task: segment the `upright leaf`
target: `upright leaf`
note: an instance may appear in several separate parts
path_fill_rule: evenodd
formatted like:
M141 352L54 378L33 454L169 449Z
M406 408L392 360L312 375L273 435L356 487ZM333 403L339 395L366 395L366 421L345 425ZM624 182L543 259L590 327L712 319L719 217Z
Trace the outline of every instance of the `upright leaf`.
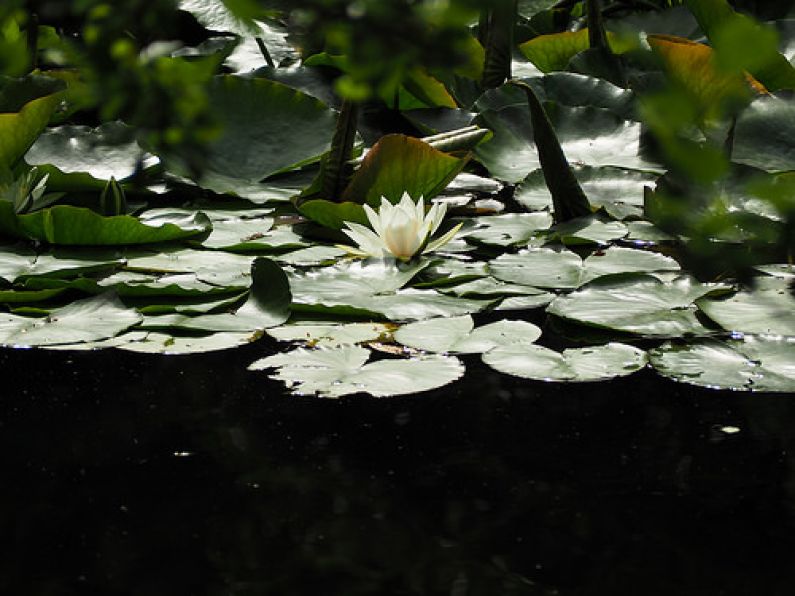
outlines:
M539 158L546 183L552 196L554 221L558 223L590 214L592 210L587 198L579 184L564 154L552 125L543 107L530 86L522 82L514 81L514 84L522 88L526 93L533 129L533 134L538 150Z

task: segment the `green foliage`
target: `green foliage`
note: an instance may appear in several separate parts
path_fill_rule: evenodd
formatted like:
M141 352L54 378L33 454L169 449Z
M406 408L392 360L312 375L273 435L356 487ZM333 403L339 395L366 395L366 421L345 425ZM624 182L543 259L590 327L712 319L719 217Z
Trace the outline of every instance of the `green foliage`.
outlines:
M625 343L642 339L657 370L673 379L710 385L719 370L728 388L791 390L792 287L795 232L793 68L785 56L788 25L769 26L755 19L782 15L750 2L707 0L632 2L546 2L539 0L303 0L298 2L243 0L135 0L127 3L42 1L5 3L0 12L0 235L11 244L0 249L0 343L78 348L111 347L157 353L187 353L245 345L275 326L274 337L307 345L256 364L303 393L395 395L433 389L461 377L464 364L451 355L418 355L415 350L482 354L487 365L520 378L566 382L595 381L635 372L647 364L646 350ZM347 222L371 225L362 206L398 201L405 194L445 202L454 239L432 255L410 261L354 260L336 245ZM354 344L376 341L393 355L369 363L370 350ZM534 344L539 340L577 345L561 352ZM489 323L476 325L470 314L488 310ZM748 334L783 334L785 340L750 339ZM336 324L342 318L363 318L356 328ZM523 79L500 85L513 69ZM433 136L417 139L415 126ZM732 284L706 283L725 276Z

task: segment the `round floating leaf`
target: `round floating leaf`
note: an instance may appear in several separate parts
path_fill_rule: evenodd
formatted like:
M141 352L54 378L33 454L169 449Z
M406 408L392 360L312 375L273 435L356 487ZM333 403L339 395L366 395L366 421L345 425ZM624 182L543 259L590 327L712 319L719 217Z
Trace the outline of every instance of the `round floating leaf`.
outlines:
M272 244L267 241L267 235L273 226L274 219L269 217L241 220L228 220L213 222L213 227L209 236L200 242L203 247L219 250L242 251L272 248Z
M390 333L393 326L380 323L350 323L346 324L291 324L273 328L267 330L267 334L280 341L304 342L314 345L320 345L334 347L377 341Z
M637 273L661 271L679 271L680 267L676 259L657 253L643 250L613 246L603 251L596 251L584 261L584 269L581 284L602 276L623 273Z
M663 282L655 277L644 275L632 275L617 278L609 277L598 279L567 296L558 296L546 310L551 314L586 325L647 336L670 337L708 334L709 330L697 320L694 300L725 287L698 283L687 277L681 277L671 282Z
M582 265L582 260L576 253L566 250L557 251L547 248L534 248L524 250L514 254L507 253L489 262L489 268L495 278L505 281L543 288L570 289L578 287L581 283Z
M657 371L665 376L685 383L717 389L795 393L795 341L783 339L759 338L747 336L740 340L721 341L705 340L692 344L682 345L669 342L649 352L650 362Z
M289 285L286 275L278 265L269 259L258 257L253 262L251 268L251 287L248 300L234 312L193 316L181 314L171 314L147 317L142 326L148 329L175 328L205 331L246 332L261 330L283 324L289 317L291 298Z
M367 393L376 397L382 397L421 392L441 387L458 379L464 374L464 367L458 359L452 356L430 355L417 358L382 360L366 364L371 352L360 346L346 346L339 348L322 348L314 350L299 348L291 352L268 357L257 361L249 366L249 370L279 369L271 378L284 381L296 395L316 395L320 397L334 398L355 393Z
M290 280L294 301L298 303L312 304L316 303L345 304L349 297L353 300L382 293L394 292L409 282L412 278L429 264L427 260L404 265L391 260L370 259L365 261L348 261L339 263L331 267L323 267L304 272L291 273Z
M757 99L739 115L735 130L732 159L737 162L772 172L795 170L795 99L775 96L766 96Z
M521 342L532 343L540 337L541 331L538 327L528 322L503 320L475 328L471 315L461 317L443 318L417 322L403 326L395 332L394 339L403 345L426 351L437 352L470 353L483 353L496 347Z
M378 295L368 299L362 296L356 305L382 314L391 321L421 320L437 317L451 317L478 312L493 304L496 300L490 299L481 300L468 298L461 298L443 295L433 290L422 290L410 288L399 291L391 295Z
M550 238L559 238L561 242L568 245L585 244L596 244L605 245L615 240L621 239L627 235L628 229L623 223L614 221L603 221L594 215L570 220L554 226L551 230Z
M512 214L478 217L473 219L474 227L460 231L458 236L479 243L500 246L508 246L525 244L535 237L540 236L540 232L546 231L552 225L552 216L547 213L533 213L529 214Z
M555 294L548 292L542 292L538 294L523 296L511 296L504 299L496 306L494 310L499 311L522 311L545 307L555 298Z
M713 320L726 330L747 333L795 336L795 298L788 287L789 281L782 278L778 280L770 280L766 287L749 291L743 290L729 298L720 300L703 299L697 301L698 307Z
M631 374L643 368L647 362L646 352L629 345L618 343L610 343L602 346L571 349L565 350L561 353L539 346L530 344L516 344L498 347L484 354L482 358L485 363L502 373L541 381L589 382L606 380Z
M114 347L124 350L141 353L176 355L196 354L235 348L254 342L260 337L259 333L253 332L236 333L224 332L201 336L175 336L161 333L149 332L142 338L124 343L120 343Z
M102 271L108 271L123 264L124 260L115 255L98 252L81 253L58 251L54 251L49 253L39 254L29 249L17 246L7 246L0 249L0 278L11 283L34 277L43 277L68 278L91 273L95 274Z
M337 260L347 253L343 250L332 246L316 245L275 256L274 259L279 263L296 266L313 266L329 264Z
M150 167L158 163L157 158L145 155L142 149L134 139L132 129L120 122L108 122L96 128L78 125L67 125L51 128L38 137L25 156L25 161L49 173L48 186L51 190L73 190L102 189L111 176L122 182L134 174L139 160L143 158L143 167Z
M210 175L220 175L213 185L213 191L224 192L223 178L255 182L274 174L292 169L318 160L329 148L336 118L335 112L314 98L278 83L262 79L222 76L214 79L208 90L210 103L223 133L209 145L206 169ZM179 155L163 155L168 167L181 173ZM230 191L234 191L234 184L228 184Z
M548 112L566 158L573 165L612 166L656 172L660 171L659 166L648 161L639 155L640 123L626 120L605 109L593 107L574 107L558 105ZM480 112L479 121L494 132L494 137L476 147L475 152L477 157L496 178L510 182L519 182L531 172L541 167L530 120L527 102L517 98L497 109L487 108ZM506 93L501 88L484 94L478 104L487 103L491 93Z
M29 238L57 245L74 245L97 246L128 245L163 242L187 238L210 231L212 224L202 212L191 216L163 214L155 217L121 215L117 216L103 216L89 209L67 205L59 205L19 216L13 212L13 206L8 202L0 201L0 232L11 236Z
M51 311L47 316L39 318L28 317L11 314L0 314L0 344L15 347L24 347L96 341L114 336L140 322L143 317L133 309L126 308L113 293L109 293L76 301L64 307Z
M464 297L493 297L516 296L538 296L546 293L544 291L525 285L505 283L492 277L487 277L450 286L444 286L438 287L438 291L447 294Z
M604 208L607 213L616 219L637 218L643 216L643 203L644 187L655 183L658 175L646 172L610 167L600 167L581 166L571 168L592 206ZM530 211L552 210L552 200L541 171L533 171L517 188L513 199Z

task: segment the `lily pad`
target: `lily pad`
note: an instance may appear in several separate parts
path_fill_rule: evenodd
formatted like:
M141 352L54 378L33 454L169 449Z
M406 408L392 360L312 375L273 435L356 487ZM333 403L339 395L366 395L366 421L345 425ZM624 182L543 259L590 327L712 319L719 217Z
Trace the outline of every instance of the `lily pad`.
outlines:
M795 170L795 99L773 96L765 96L755 100L738 117L735 132L732 159L737 162L772 172Z
M554 110L547 110L565 155L571 165L611 166L655 172L661 172L659 165L649 161L640 155L640 123L624 119L605 109L587 106L579 107L556 105ZM476 121L495 132L494 137L475 148L476 156L496 178L515 183L521 181L531 172L541 167L537 149L534 140L527 102L517 99L497 109L485 108ZM485 93L478 104L487 104L490 93L505 93L500 89Z
M187 238L210 231L212 224L204 214L198 213L191 217L164 214L154 217L136 217L127 215L103 216L89 209L67 205L58 205L27 214L16 215L10 202L0 201L0 234L16 237L29 238L57 245L112 246L163 242Z
M576 253L566 250L555 250L548 248L533 248L524 250L514 254L507 253L489 262L489 268L494 277L504 281L542 288L571 289L578 287L581 283L582 267L582 260Z
M753 290L743 290L728 298L720 300L703 299L696 302L699 308L708 316L726 330L745 333L779 335L795 337L795 298L788 287L789 281L783 278L762 288Z
M784 339L762 338L747 336L739 340L722 341L706 340L684 345L669 342L649 353L651 365L661 374L678 381L709 388L742 391L777 392L795 393L795 341Z
M94 341L112 337L137 324L142 320L142 316L137 312L124 306L114 294L107 293L102 295L76 301L64 307L53 310L46 316L38 318L8 314L0 314L0 345L14 347L26 347Z
M300 348L284 354L279 354L256 361L249 366L249 370L263 370L276 367L278 372L270 377L285 382L295 395L316 395L320 397L335 398L350 394L367 393L375 397L383 397L416 393L441 387L458 379L464 374L464 367L458 359L451 356L431 355L408 359L390 359L367 363L371 353L368 349L358 346L347 346L338 348L323 348L312 350Z
M316 324L308 323L286 325L269 329L265 333L280 341L303 342L316 346L320 345L331 347L337 347L381 340L385 335L390 334L393 326L381 323Z
M342 262L330 267L323 267L304 272L296 272L289 275L294 301L298 303L323 303L344 304L349 298L356 300L363 297L373 296L377 294L393 292L402 287L430 263L427 260L407 265L399 265L393 260L370 259L365 261L352 261Z
M38 137L25 156L25 161L32 166L38 166L49 174L48 189L69 191L82 190L101 190L111 177L122 182L134 174L139 160L144 168L152 167L160 161L156 158L145 153L133 137L132 129L120 122L108 122L96 128L79 125L67 125L51 128Z
M43 276L61 278L75 277L85 274L111 270L123 264L124 260L116 255L108 254L90 253L83 254L58 251L40 254L32 250L19 246L8 246L0 250L0 279L12 283L33 277L39 277Z
M140 353L175 355L189 355L236 348L249 344L259 339L260 334L256 332L247 332L241 333L223 332L200 336L177 336L154 332L149 332L142 338L113 346L122 350Z
M541 331L537 326L525 321L502 320L475 328L472 316L433 319L411 323L400 328L394 334L395 341L404 345L424 351L452 353L484 353L496 347L517 343L532 343L541 336Z
M697 319L694 301L712 292L725 291L725 287L699 283L684 275L671 282L664 282L655 277L639 274L617 277L611 276L598 279L570 294L556 298L547 309L548 313L585 325L653 337L679 337L687 335L704 335L711 332Z
M550 231L550 239L558 239L563 243L568 245L587 244L593 244L606 245L615 240L621 239L627 235L628 229L623 223L615 221L605 220L597 216L587 216L570 220L556 225Z
M137 253L130 251L126 252L127 260L127 268L131 270L150 273L190 273L195 275L197 279L203 282L219 286L236 287L248 287L250 283L250 273L253 257L213 251L184 248L177 248L154 253Z
M645 351L623 343L609 343L602 346L567 349L560 353L541 346L530 344L515 344L498 347L484 354L482 358L485 363L502 373L542 381L587 382L601 381L631 374L645 367L647 360Z
M245 303L233 312L192 316L181 314L171 314L147 317L143 323L141 328L152 329L172 328L205 331L240 332L252 332L280 325L286 321L290 314L291 295L286 275L275 262L259 256L253 262L251 268L251 287L249 296Z
M275 82L263 79L251 79L232 76L221 76L214 79L208 90L210 105L223 132L209 145L206 169L215 192L235 191L235 179L254 184L273 174L287 171L316 161L329 149L336 119L335 112L313 97ZM179 174L184 174L178 155L163 155L167 167ZM202 179L197 184L205 185Z
M644 187L653 185L658 177L656 174L634 170L610 167L600 167L581 166L571 168L592 206L603 208L611 216L617 219L632 218L637 219L643 216ZM540 169L529 174L516 189L514 199L525 208L531 211L552 210L552 200Z
M507 246L527 244L531 239L541 236L552 224L552 216L547 213L533 213L529 214L510 214L478 217L473 219L474 227L460 231L457 236L479 243L507 247Z

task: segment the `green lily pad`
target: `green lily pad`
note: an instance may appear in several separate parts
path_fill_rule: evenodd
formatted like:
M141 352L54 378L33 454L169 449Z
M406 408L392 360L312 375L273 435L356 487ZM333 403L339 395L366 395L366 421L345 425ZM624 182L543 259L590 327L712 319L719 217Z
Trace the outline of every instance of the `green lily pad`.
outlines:
M203 247L218 250L240 251L253 250L273 247L268 241L263 242L274 223L274 219L270 217L242 220L228 220L213 222L213 227L209 236L199 242Z
M95 341L114 336L139 323L142 318L139 313L124 306L114 294L109 293L76 301L64 307L53 310L45 317L38 318L7 314L0 314L0 345L14 347L25 347Z
M367 364L371 351L359 346L345 346L340 348L323 348L312 350L298 348L288 353L275 355L256 361L249 366L249 370L263 370L276 367L278 372L270 377L285 382L295 395L316 395L320 397L335 398L354 393L368 393L375 397L383 397L416 393L441 387L458 379L464 374L464 367L458 359L452 356L430 355L416 358L381 360Z
M425 290L409 288L391 294L374 296L370 298L360 297L355 305L381 314L391 321L408 321L428 319L436 317L452 317L479 312L494 304L495 299L485 299L463 298L443 295L433 290Z
M547 309L548 313L585 325L653 337L679 337L687 335L704 335L711 332L697 318L695 300L713 292L724 291L726 287L699 283L685 276L670 282L664 282L652 276L639 274L619 277L611 276L595 280L571 294L557 297Z
M303 323L286 325L269 329L265 333L280 341L303 342L315 346L337 347L347 345L353 345L368 342L378 341L391 333L392 326L381 323L315 324Z
M612 166L660 173L660 166L643 158L640 154L640 123L624 119L605 109L588 106L572 107L557 104L554 109L547 110L567 160L573 165ZM521 181L531 172L541 167L537 149L534 140L527 102L512 96L498 109L484 108L476 121L495 132L494 137L475 148L476 156L496 178L515 183ZM491 94L507 93L501 88L486 93L477 103L488 107Z
M547 293L542 290L525 285L506 283L489 276L482 278L453 285L438 287L437 290L443 293L463 297L481 298L486 297L525 296L536 296Z
M515 344L498 347L482 355L483 362L502 373L542 381L589 382L606 380L631 374L645 367L647 361L646 352L632 346L620 343L610 343L602 346L567 349L560 353L541 346L530 344Z
M620 247L611 247L604 250L595 252L583 261L577 254L567 250L555 250L548 248L540 248L524 250L514 254L505 254L489 262L490 269L495 277L502 280L541 288L572 289L597 278L610 275L633 273L649 273L661 271L675 272L680 270L679 264L673 259L664 255L644 250Z
M10 283L21 281L28 278L45 276L58 278L71 277L104 271L109 271L123 264L124 260L116 255L95 253L80 254L61 251L39 254L32 250L21 246L7 246L0 249L0 278Z
M621 239L627 235L628 229L623 223L614 221L603 221L599 216L586 216L563 222L551 228L550 239L558 239L563 243L568 245L587 244L593 244L606 245L615 240Z
M122 350L140 353L175 355L186 355L203 353L236 348L249 344L260 338L260 332L223 332L200 336L177 336L154 332L149 332L142 338L112 346Z
M619 219L633 218L638 220L643 214L644 187L652 185L656 182L658 175L646 172L610 167L599 167L582 166L571 168L592 206L603 209L612 217ZM552 210L552 199L540 169L529 174L516 189L514 199L525 208L531 211Z
M269 259L258 257L251 264L251 287L249 296L245 303L233 312L193 316L181 314L170 314L147 317L142 324L142 328L151 329L171 328L204 331L237 332L252 332L283 324L289 318L291 297L289 285L286 275L278 265Z
M460 231L458 236L474 242L479 243L505 247L509 246L526 244L532 239L541 236L552 224L552 216L547 213L533 213L527 214L521 213L478 217L473 219L474 227Z
M784 339L760 338L747 336L742 339L725 341L704 340L691 344L682 345L669 342L649 352L650 362L660 374L678 381L700 386L723 390L795 393L795 341Z
M494 277L504 281L542 288L571 289L578 287L581 283L582 269L582 260L576 253L566 250L555 250L547 248L533 248L524 250L514 254L507 253L489 262L489 268Z
M602 276L627 273L648 273L660 271L680 271L680 266L675 259L659 253L637 249L612 246L603 251L598 251L586 258L583 264L582 284Z
M525 311L545 307L549 305L555 297L555 294L548 292L539 292L541 293L522 296L510 296L503 299L494 309L496 311Z
M732 159L737 162L771 172L795 170L795 99L773 96L764 96L755 100L738 117L735 132Z
M80 277L76 279L58 279L50 277L26 278L24 287L32 289L70 289L89 294L99 294L112 290L121 297L150 299L154 297L195 298L203 298L240 292L246 286L216 286L199 280L196 275L191 273L155 276L126 271L121 271L100 279L88 277Z
M458 317L432 319L411 323L403 326L394 333L394 340L406 346L425 351L453 353L484 353L496 347L517 343L532 343L541 336L541 330L530 322L504 320L474 328L474 323L470 315Z
M273 257L278 263L304 267L331 264L346 254L346 251L333 246L315 245L293 251Z
M103 216L89 209L67 205L58 205L27 214L16 215L10 202L0 201L0 233L15 237L29 238L57 245L112 246L163 242L187 238L208 232L212 225L208 218L201 212L187 218L179 214L175 216L164 214L154 217L136 217L127 215Z
M130 127L120 122L107 122L96 128L78 125L65 125L48 129L41 135L25 154L25 161L30 165L39 167L49 174L48 185L49 190L77 191L84 190L101 190L111 177L122 182L134 174L139 159L143 159L142 165L146 168L157 164L159 160L151 155L145 155L143 150L134 139Z
M213 285L231 287L248 287L250 283L250 273L253 257L222 252L183 248L177 248L154 253L136 253L131 251L127 253L127 268L133 271L161 274L166 273L172 274L185 273L194 274L198 280Z
M235 179L255 184L269 176L297 168L316 161L329 149L336 119L335 112L314 98L278 83L262 79L221 76L214 79L208 90L210 105L223 131L209 146L206 168L212 189L217 192L235 192ZM179 174L185 174L178 155L167 154L162 156L168 168ZM197 182L201 186L208 186L203 178Z
M745 333L795 336L795 298L788 286L789 280L781 278L763 288L752 290L743 290L726 299L714 300L704 298L695 303L708 316L726 330Z
M407 284L412 278L430 263L426 260L405 265L390 260L371 259L364 261L348 261L339 263L331 267L323 267L304 272L291 273L290 280L294 301L298 303L311 304L318 303L345 304L348 299L356 299L395 291Z

